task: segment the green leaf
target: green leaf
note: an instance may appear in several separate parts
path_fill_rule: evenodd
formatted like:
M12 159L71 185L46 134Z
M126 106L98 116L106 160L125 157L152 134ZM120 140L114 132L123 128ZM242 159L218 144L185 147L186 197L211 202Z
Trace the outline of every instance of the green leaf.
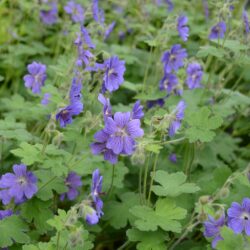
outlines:
M126 233L129 240L133 242L139 242L136 247L136 249L141 250L166 250L166 244L164 244L167 238L164 232L159 231L155 232L142 232L136 229L128 229Z
M26 164L27 165L31 165L36 162L43 162L42 156L41 154L41 150L40 150L34 145L29 144L26 142L24 142L20 144L20 148L12 150L11 149L11 153L21 158L22 163Z
M29 242L29 238L27 234L25 233L28 231L28 227L17 215L13 215L11 216L6 218L2 220L0 220L0 230L1 234L0 241L0 247L7 247L13 245L14 242L19 243L27 243Z
M222 49L217 48L213 46L208 45L206 46L201 46L200 49L197 54L197 57L203 58L209 56L209 55L213 56L217 58L223 58L223 57L225 54Z
M38 183L38 191L36 195L39 198L44 201L46 201L52 198L53 196L53 191L55 191L59 194L61 194L67 191L67 187L65 186L64 179L60 177L56 176L51 173L51 171L43 170L39 170L34 172L40 181Z
M200 141L203 142L207 142L212 141L213 137L214 138L215 134L213 130L217 128L221 125L223 121L221 117L217 115L211 115L211 111L206 107L204 107L193 113L193 112L188 114L186 118L186 120L188 123L190 127L186 129L186 135L188 138L190 142Z
M117 229L123 228L126 227L128 222L132 223L133 222L135 218L129 211L131 207L140 203L139 195L136 194L131 192L126 193L122 194L120 198L121 200L120 202L116 201L111 201L106 203L104 209L104 220L108 220L111 226Z
M58 209L58 215L55 215L54 218L48 220L47 223L51 226L55 228L58 232L63 230L65 227L65 223L67 219L67 215L66 211L62 210L63 209Z
M21 213L22 215L29 223L33 221L38 231L42 234L48 231L51 227L47 224L47 220L53 217L53 212L48 208L51 206L51 202L45 202L35 198L32 199L24 203L21 207Z
M42 242L38 243L38 245L24 245L22 248L22 250L55 250L55 246L52 243L48 242L50 243L45 242Z
M21 141L27 141L31 139L32 139L32 135L26 130L26 125L23 123L16 122L14 119L10 118L6 118L5 120L0 120L0 137L6 138L7 139L11 139Z
M216 248L216 249L221 250L247 250L249 249L249 245L244 243L244 239L242 234L240 234L236 235L232 230L225 226L221 229L221 235L224 240L218 242Z
M158 227L166 231L179 232L181 231L181 225L178 220L184 219L186 215L187 211L184 209L176 206L175 202L169 199L159 199L156 203L155 209L145 206L136 206L130 209L131 213L138 218L135 222L135 226L142 231L156 231Z
M186 193L193 193L199 191L200 188L193 183L185 183L185 182L187 178L185 174L181 172L170 174L165 171L161 170L159 170L155 173L154 180L160 184L161 185L153 185L152 190L156 195L161 196L168 196L175 197L181 194Z

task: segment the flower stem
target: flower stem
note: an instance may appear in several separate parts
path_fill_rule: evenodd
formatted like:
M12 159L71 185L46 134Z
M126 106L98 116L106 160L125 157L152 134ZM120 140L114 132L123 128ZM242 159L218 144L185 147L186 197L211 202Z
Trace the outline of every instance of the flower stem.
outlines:
M147 162L145 168L144 175L143 190L143 194L145 201L146 199L146 191L147 187L146 189L147 185L147 179L149 164L150 156L148 156Z
M112 192L114 180L115 170L115 166L113 163L112 168L112 172L111 183L107 193L107 197L109 198Z
M148 204L150 201L152 191L152 187L155 175L157 163L159 154L156 154L154 162L152 175L151 177L150 186L148 198Z
M58 232L57 238L56 249L59 250L59 246L60 236L60 232Z

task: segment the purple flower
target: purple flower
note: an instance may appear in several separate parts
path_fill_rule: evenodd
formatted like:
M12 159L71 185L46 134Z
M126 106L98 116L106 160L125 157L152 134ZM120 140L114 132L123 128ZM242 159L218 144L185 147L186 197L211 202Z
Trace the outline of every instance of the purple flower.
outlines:
M102 186L103 176L100 175L99 170L100 169L96 169L92 174L92 179L91 194L93 201L95 205L96 211L99 218L103 215L103 211L102 210L103 206L103 202L100 197L100 195L102 192Z
M109 98L105 98L103 94L99 94L98 97L99 102L103 105L103 111L104 121L105 121L107 117L112 117L112 106L111 106Z
M116 21L115 21L111 23L107 28L104 34L104 41L106 41L112 32L116 24Z
M117 56L114 56L104 61L105 73L104 72L103 83L103 91L104 93L107 89L110 92L112 92L118 89L121 84L122 84L124 80L123 76L126 69L125 68L125 62L120 60L119 59Z
M71 124L73 120L72 117L73 116L79 115L82 112L83 108L83 104L81 102L77 101L78 102L74 102L64 108L60 109L59 111L56 115L56 121L57 119L60 123L60 126L63 127L64 127L68 124Z
M164 103L164 99L160 98L162 99L152 100L147 101L147 106L149 109L157 105L161 107L163 106L165 102Z
M173 45L170 51L168 51L164 52L162 59L162 61L165 65L165 72L167 73L171 73L172 70L176 71L185 64L183 61L187 56L187 54L186 49L182 48L181 45L177 44L175 45Z
M226 31L226 23L223 21L220 22L214 26L212 27L209 37L209 39L214 40L212 39L224 38L224 35Z
M235 202L233 202L227 212L228 216L228 226L237 234L242 233L242 231L246 231L245 232L249 237L250 235L250 199L248 198L244 198L241 205L239 203Z
M249 22L248 15L246 10L243 10L242 17L245 27L245 32L248 33L250 32L250 27Z
M65 198L66 195L68 199L69 200L73 200L77 197L79 193L78 191L78 187L81 187L82 185L81 177L74 172L70 172L65 180L65 184L68 188L68 191L60 196L60 200L64 200Z
M177 28L179 35L182 39L183 41L187 41L189 34L189 28L187 26L188 21L188 17L183 15L182 15L178 17L177 24Z
M203 74L203 71L201 65L197 63L193 63L189 64L186 71L187 75L186 84L188 85L189 89L200 88L201 86L201 82Z
M95 21L100 23L103 24L105 20L104 16L104 12L101 8L100 10L98 4L100 2L97 0L93 0L92 5L92 11L93 17Z
M46 65L40 63L34 62L33 63L28 65L27 67L29 74L25 75L23 79L24 79L25 83L25 87L32 89L32 92L35 93L40 93L41 91L41 87L43 86L46 79L47 78L46 73Z
M68 1L66 6L64 6L64 9L66 13L71 15L71 18L73 22L78 23L78 22L81 23L84 21L84 11L83 7L79 4L78 4L73 1Z
M18 165L14 165L13 168L14 174L10 173L5 174L1 176L0 183L0 190L0 199L2 199L3 204L7 204L10 203L11 199L14 198L15 202L18 203L22 202L27 199L31 199L33 196L37 191L37 179L35 175L30 171L27 171L27 169L26 165L22 164Z
M89 50L85 50L81 47L78 47L78 57L76 63L77 66L82 67L84 64L85 66L89 65L91 58L95 57L94 56Z
M140 101L139 100L134 104L131 114L131 118L134 119L140 119L144 117L143 108L143 107L144 106L140 105Z
M173 10L174 6L172 0L165 0L165 1L168 6L168 11L171 12Z
M49 93L45 93L42 100L41 99L41 104L46 106L50 101L49 99L51 98L51 94Z
M87 48L94 49L95 47L95 45L93 44L90 36L87 29L83 26L81 26L81 31L77 38L74 42L74 44L78 46L82 46L84 50L85 49L89 49Z
M213 237L212 246L214 248L215 248L218 241L223 240L223 239L220 234L220 228L224 226L225 224L225 217L223 213L222 216L217 220L210 216L208 216L209 220L205 222L204 223L205 230L204 232L204 236L207 237Z
M86 218L85 218L87 223L90 225L94 225L98 223L99 221L99 216L97 215L97 211L91 207L89 207L87 212L86 214Z
M173 153L169 155L169 160L174 163L178 162L177 161L177 157L176 154Z
M174 111L174 118L171 122L169 126L169 136L172 137L174 136L180 127L181 126L181 122L184 118L184 113L186 106L185 102L182 99L177 105L175 110Z
M7 210L0 210L0 220L1 220L12 215L13 213L13 211L9 209Z
M48 7L50 7L50 9L48 10L41 10L40 13L40 17L43 23L48 25L52 25L52 24L56 23L58 15L57 3L55 2L50 2L52 3L47 3Z
M176 75L174 74L168 73L170 74L165 74L163 78L161 80L159 85L159 89L162 90L166 90L166 91L169 95L173 90L176 95L180 95L182 94L182 90L180 89L178 89L178 79Z
M71 87L70 92L70 102L72 103L81 101L82 93L81 95L82 85L82 80L79 76L73 78Z
M122 113L123 112L118 112L114 114L114 119L110 118L111 117L107 118L104 130L105 133L109 134L109 138L108 138L106 146L107 148L112 150L115 154L125 154L129 155L133 153L135 145L135 138L143 136L144 132L140 127L140 121L139 119L135 119L131 120L130 117L131 116L130 112Z
M207 0L203 0L203 6L206 18L207 20L209 17L209 11L208 4Z
M107 148L106 145L107 141L109 137L109 134L105 133L104 130L100 130L102 131L98 131L94 136L95 142L90 145L91 147L92 152L94 155L103 154L105 160L109 161L112 164L116 164L118 159L118 155L113 152L112 150Z

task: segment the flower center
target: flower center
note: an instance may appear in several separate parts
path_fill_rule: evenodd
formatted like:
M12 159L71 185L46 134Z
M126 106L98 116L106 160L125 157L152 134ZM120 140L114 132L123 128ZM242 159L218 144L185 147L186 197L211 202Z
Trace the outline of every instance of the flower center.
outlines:
M172 54L171 56L170 54L170 61L174 61L176 59L176 55Z
M125 127L123 128L118 128L118 130L115 134L115 136L123 137L128 135Z
M246 213L247 212L243 212L241 216L241 218L245 220L249 220L250 218L250 214Z
M23 186L27 184L27 179L26 178L22 176L23 177L19 177L18 179L18 183Z

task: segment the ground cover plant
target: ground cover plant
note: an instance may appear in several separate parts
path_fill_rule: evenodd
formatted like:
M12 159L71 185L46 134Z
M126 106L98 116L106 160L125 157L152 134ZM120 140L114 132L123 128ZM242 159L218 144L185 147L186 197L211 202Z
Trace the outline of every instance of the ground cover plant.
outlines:
M238 0L98 0L0 0L0 207L0 249L47 250L88 249L107 250L137 249L142 250L202 250L206 249L231 250L250 250L250 166L249 162L250 64L250 26L248 8L248 1Z

